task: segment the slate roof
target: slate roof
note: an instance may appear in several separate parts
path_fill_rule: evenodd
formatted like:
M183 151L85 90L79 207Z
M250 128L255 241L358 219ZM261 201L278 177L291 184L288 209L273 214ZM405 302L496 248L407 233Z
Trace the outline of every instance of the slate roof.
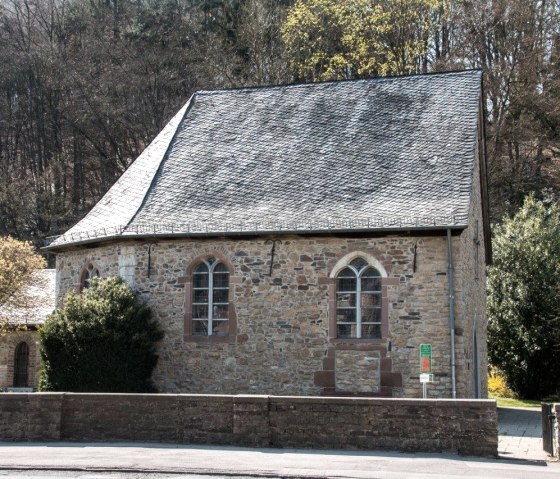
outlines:
M35 325L44 323L46 319L55 309L55 285L56 269L43 269L35 272L31 283L27 288L25 296L29 298L27 306L17 308L4 306L0 308L0 321L6 321L10 324L24 324Z
M83 220L50 245L55 247L122 236L165 235L200 235L280 232L363 231L397 228L466 227L477 144L477 129L481 84L481 71L460 72L325 83L197 92Z

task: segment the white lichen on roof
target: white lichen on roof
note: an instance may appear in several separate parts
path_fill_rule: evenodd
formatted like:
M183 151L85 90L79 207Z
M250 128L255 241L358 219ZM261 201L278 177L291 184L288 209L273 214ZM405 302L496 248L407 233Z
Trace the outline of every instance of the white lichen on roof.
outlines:
M5 305L0 307L0 320L12 325L36 325L44 323L47 318L55 309L55 285L56 269L43 269L35 272L30 283L22 293L24 299L20 307L13 307Z

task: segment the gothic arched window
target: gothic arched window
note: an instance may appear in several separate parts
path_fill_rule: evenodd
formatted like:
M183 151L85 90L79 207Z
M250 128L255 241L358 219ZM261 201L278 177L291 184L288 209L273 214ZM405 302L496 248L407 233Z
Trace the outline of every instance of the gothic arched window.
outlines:
M224 264L214 258L210 257L200 262L194 269L192 275L192 319L192 336L227 336L229 332L229 270Z
M82 271L80 283L80 290L86 289L90 287L91 281L95 278L99 278L100 276L99 269L91 262L89 262Z
M374 339L382 337L382 299L381 274L361 257L357 257L336 275L336 338L361 338Z

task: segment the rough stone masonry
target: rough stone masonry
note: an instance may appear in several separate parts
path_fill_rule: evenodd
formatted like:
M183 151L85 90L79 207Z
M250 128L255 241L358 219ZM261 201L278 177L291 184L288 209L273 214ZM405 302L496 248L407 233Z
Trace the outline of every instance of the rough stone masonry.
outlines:
M202 395L106 394L41 393L30 394L0 393L0 441L135 441L186 444L207 444L291 448L394 450L412 452L451 452L465 455L496 456L498 443L496 401L486 400L429 400L362 398L344 398Z

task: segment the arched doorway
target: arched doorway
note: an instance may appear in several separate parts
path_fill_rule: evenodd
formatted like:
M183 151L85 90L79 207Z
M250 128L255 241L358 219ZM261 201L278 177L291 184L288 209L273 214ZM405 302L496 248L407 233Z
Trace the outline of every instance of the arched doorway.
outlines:
M29 347L26 342L22 342L17 345L15 352L14 369L14 387L28 387L28 376L29 354Z

